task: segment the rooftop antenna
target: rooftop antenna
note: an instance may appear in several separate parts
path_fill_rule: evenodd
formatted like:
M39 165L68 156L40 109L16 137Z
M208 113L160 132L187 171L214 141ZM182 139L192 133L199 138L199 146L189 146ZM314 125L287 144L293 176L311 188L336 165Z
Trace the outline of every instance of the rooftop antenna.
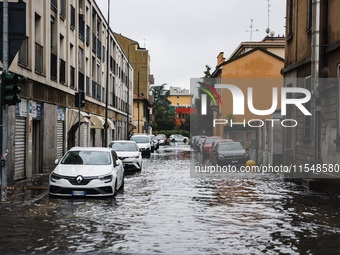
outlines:
M270 28L270 9L271 5L270 4L270 0L266 0L268 1L268 15L267 13L268 17L268 25L266 30L265 31L267 34L268 37L271 31Z
M252 45L252 37L253 31L256 32L258 32L258 29L254 29L253 26L253 19L249 19L251 20L250 30L246 31L249 32L250 32L250 46L249 50L251 50L252 47L251 43Z
M146 48L146 44L145 41L146 41L144 37L143 41L144 39L144 48Z

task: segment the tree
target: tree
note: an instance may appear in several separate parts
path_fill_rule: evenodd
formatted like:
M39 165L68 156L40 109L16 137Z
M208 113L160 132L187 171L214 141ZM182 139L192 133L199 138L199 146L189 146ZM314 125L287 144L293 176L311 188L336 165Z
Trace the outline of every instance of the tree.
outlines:
M162 107L168 110L171 103L168 99L169 96L170 98L170 91L166 90L164 90L164 85L159 85L161 86L155 86L151 87L151 91L153 92L154 100L154 106L155 108Z
M156 131L159 130L173 130L175 126L175 122L173 116L170 115L168 110L161 106L157 106L159 107L155 108L154 117L154 128Z

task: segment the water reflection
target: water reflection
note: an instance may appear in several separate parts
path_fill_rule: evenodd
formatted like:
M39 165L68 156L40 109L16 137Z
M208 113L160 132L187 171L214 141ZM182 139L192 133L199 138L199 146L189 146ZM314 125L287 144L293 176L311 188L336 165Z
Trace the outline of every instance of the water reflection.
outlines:
M340 235L340 224L339 215L340 201L339 197L307 191L300 186L285 182L277 176L260 176L256 178L195 179L190 177L189 165L191 152L189 146L181 144L162 147L148 159L143 159L143 171L127 175L125 181L125 189L114 198L102 199L71 199L45 198L32 206L21 208L9 208L1 207L0 218L0 252L41 253L53 252L62 253L82 252L150 254L154 253L179 254L257 254L265 253L274 254L278 253L287 254L321 253L336 254L339 250L337 239Z

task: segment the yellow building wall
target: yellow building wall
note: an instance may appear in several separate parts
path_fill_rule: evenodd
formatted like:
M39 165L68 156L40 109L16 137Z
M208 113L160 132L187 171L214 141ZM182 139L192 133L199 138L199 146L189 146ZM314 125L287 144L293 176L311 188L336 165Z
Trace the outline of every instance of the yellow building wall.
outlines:
M247 121L253 119L271 119L273 115L262 116L254 115L249 111L247 101L248 87L253 87L253 104L256 110L268 110L272 105L273 92L272 90L273 86L278 88L278 102L277 109L281 109L281 95L280 91L283 86L283 78L280 72L284 66L284 62L265 53L259 50L258 50L250 54L239 59L224 65L221 74L221 83L235 85L241 89L244 95L244 115L233 115L233 122L243 122L244 118ZM222 90L221 96L222 104L219 108L219 118L224 119L228 119L227 115L232 114L233 112L233 99L231 93L224 93L228 90ZM215 135L223 136L223 126L219 125L214 131Z
M143 100L140 100L139 103L140 107L139 108L139 125L138 122L138 100L135 99L133 103L133 125L134 123L137 127L137 128L133 130L133 133L141 133L143 132L143 127L146 121L146 116L143 116L143 108L144 104ZM138 125L139 127L139 132L138 131Z
M178 95L173 95L167 98L171 102L171 106L177 106L178 103L178 106L185 106L190 107L191 105L191 95L182 95L176 96Z

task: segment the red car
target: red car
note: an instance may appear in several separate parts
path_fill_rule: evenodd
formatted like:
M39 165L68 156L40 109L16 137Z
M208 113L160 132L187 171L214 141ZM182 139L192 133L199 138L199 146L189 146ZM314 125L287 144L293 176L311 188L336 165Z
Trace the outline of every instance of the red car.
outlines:
M233 140L231 139L219 139L221 140L216 140L213 142L211 147L210 148L210 153L209 151L210 158L209 158L211 162L211 159L212 153L217 144L217 143L224 142L233 142Z
M211 154L211 151L212 143L217 140L222 140L222 137L218 136L209 136L211 137L206 137L202 145L202 154L203 158L207 158L206 157L210 158Z

